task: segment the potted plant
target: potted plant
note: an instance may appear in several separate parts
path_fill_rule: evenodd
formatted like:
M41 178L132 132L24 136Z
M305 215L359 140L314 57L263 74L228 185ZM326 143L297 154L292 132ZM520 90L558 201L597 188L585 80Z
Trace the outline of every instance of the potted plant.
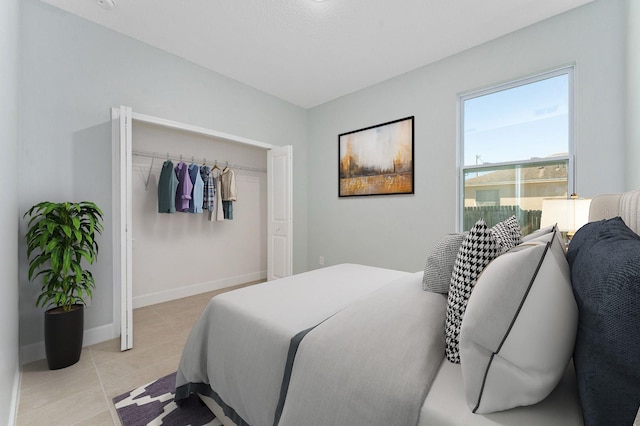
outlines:
M98 254L98 246L95 236L103 231L102 218L102 211L92 202L73 203L69 202L56 203L45 201L32 206L23 217L30 216L26 236L29 265L28 277L30 281L42 275L42 288L35 305L46 308L51 307L45 313L45 345L47 360L50 369L60 369L74 364L79 360L82 348L85 298L91 299L95 283L92 273L82 267L83 259L88 264L93 264Z

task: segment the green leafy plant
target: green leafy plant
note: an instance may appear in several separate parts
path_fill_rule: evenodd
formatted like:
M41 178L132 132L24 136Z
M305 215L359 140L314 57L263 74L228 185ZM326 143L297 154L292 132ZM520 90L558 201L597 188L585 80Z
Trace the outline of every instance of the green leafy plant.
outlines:
M30 216L26 237L27 243L27 255L30 267L28 273L29 281L41 275L43 280L42 290L36 302L37 306L45 307L52 306L59 307L68 312L74 304L85 304L85 297L91 298L95 283L91 272L81 266L83 257L88 264L93 264L97 257L99 247L95 239L96 233L100 234L103 230L102 219L102 211L93 202L72 203L68 202L56 203L45 201L35 205L28 210L23 217Z

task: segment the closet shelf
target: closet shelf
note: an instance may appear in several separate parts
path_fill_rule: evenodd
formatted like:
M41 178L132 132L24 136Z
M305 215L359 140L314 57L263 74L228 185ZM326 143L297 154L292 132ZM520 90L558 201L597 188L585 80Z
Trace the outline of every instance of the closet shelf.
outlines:
M235 169L250 171L254 172L267 173L267 168L260 168L237 164L233 164L226 161L213 160L200 157L193 156L166 154L162 154L158 152L151 152L136 150L132 150L132 155L152 158L153 159L157 159L189 162L208 165L210 166L217 165L220 167L228 167Z

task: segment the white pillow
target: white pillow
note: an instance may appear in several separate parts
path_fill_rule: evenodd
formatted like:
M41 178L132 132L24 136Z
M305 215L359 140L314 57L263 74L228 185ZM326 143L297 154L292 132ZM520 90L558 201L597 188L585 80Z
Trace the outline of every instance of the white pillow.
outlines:
M460 342L461 364L466 399L471 410L475 413L484 414L537 403L545 398L555 387L561 378L572 355L577 329L578 311L571 287L569 267L558 234L556 231L522 244L493 260L483 271L468 302L461 329Z
M522 242L526 242L537 238L550 233L554 231L556 227L556 225L551 225L546 227L538 229L531 233L527 235L522 237L521 240Z

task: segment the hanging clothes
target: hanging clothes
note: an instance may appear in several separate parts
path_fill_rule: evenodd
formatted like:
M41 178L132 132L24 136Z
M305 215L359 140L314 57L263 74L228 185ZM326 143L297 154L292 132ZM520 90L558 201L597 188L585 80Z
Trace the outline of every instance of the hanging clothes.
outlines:
M176 211L175 198L178 185L178 180L174 171L173 163L170 160L166 160L163 164L158 183L158 213L175 213Z
M228 220L233 220L233 202L231 201L224 201L223 199L223 210L224 218Z
M222 172L220 176L221 180L222 194L222 201L237 201L237 189L235 176L235 172L228 167L225 167Z
M213 207L209 214L209 221L215 222L216 221L222 221L224 220L222 200L221 193L221 182L220 178L221 170L215 164L211 171L211 175L213 182L214 192Z
M188 171L191 182L193 186L192 189L191 199L189 201L189 207L188 211L192 213L202 213L204 183L201 177L200 172L200 168L197 164L192 164L188 166Z
M202 206L203 210L208 210L210 213L214 207L215 196L214 198L215 190L211 170L208 166L204 165L200 169L200 174L202 179L204 183L203 198L203 204Z
M178 180L178 185L175 196L176 211L185 212L189 212L189 202L191 198L193 187L188 171L188 167L184 162L180 162L175 168L175 173Z
M225 219L232 220L233 218L233 202L237 200L237 189L234 171L227 167L225 167L222 172L220 177L223 206L223 214Z
M221 193L222 193L221 186L221 177L215 178L216 194L217 194L215 204L215 221L224 221L223 207L223 203Z

